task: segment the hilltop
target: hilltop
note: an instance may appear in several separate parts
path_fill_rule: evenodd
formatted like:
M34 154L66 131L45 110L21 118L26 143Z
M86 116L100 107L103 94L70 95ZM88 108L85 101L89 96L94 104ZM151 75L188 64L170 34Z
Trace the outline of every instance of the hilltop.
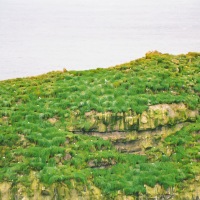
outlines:
M100 68L94 70L78 71L64 71L51 72L40 76L14 79L0 82L0 199L103 199L170 199L195 199L200 198L200 120L199 116L200 76L200 53L191 52L187 54L176 55L164 54L157 52L148 52L144 57L127 63L104 69Z

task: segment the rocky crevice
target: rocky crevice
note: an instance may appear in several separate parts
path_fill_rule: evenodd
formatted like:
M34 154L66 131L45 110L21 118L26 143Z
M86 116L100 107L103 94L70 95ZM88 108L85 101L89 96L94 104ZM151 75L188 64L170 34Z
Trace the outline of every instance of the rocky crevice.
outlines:
M142 155L145 154L145 151L151 148L158 146L167 136L175 133L178 131L187 124L189 123L187 122L183 122L185 123L181 123L171 126L165 126L159 127L153 130L139 131L116 132L100 133L102 132L92 132L86 133L93 136L104 138L102 139L107 140L111 141L118 151L123 152L129 153L140 154Z

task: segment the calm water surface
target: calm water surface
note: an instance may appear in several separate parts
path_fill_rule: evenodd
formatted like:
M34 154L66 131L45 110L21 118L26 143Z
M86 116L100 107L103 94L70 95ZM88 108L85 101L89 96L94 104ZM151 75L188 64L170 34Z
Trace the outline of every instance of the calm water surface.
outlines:
M0 0L0 80L17 77L31 76L54 70L61 70L64 68L71 70L77 70L101 67L107 67L129 61L142 56L149 50L156 50L175 54L186 53L189 51L200 51L200 0L102 0L4 0Z

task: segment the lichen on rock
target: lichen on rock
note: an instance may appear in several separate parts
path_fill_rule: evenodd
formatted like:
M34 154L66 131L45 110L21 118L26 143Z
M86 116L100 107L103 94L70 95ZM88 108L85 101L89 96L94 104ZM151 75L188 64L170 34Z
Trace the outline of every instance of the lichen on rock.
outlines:
M91 124L87 132L112 132L119 131L144 130L151 130L155 129L160 126L170 125L174 125L178 123L189 121L195 121L198 115L198 110L192 110L188 108L185 104L181 103L177 104L173 103L174 104L161 104L153 105L149 106L148 110L143 112L140 114L136 114L135 112L131 111L120 113L114 113L110 112L100 113L94 111L89 113L85 113L85 121ZM74 131L78 131L78 127L74 126ZM76 117L73 119L76 120Z

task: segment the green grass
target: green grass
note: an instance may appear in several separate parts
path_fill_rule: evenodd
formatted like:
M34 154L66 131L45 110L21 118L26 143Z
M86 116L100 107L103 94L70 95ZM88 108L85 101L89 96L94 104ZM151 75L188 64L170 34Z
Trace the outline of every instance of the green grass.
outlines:
M48 186L54 183L64 183L70 187L73 179L79 185L90 185L91 183L100 188L104 195L115 197L119 191L126 195L133 195L137 196L141 193L146 193L145 185L152 187L159 184L166 189L170 187L180 187L184 181L191 180L200 173L199 160L200 121L192 122L176 133L167 137L162 143L162 148L158 147L147 150L144 155L136 155L118 152L110 141L106 141L100 138L81 134L76 134L69 132L71 126L77 127L84 133L91 129L91 124L85 121L85 113L92 111L103 112L110 111L114 113L125 112L131 110L139 114L148 109L148 106L165 103L183 103L191 109L199 110L199 90L200 54L196 53L175 56L156 52L148 54L143 58L110 68L82 71L53 72L37 77L0 81L0 182L8 181L14 184L22 183L27 189L30 185L29 172L35 171L39 180ZM166 153L167 149L171 149L171 155ZM49 119L57 119L52 124ZM102 164L106 169L101 169Z

